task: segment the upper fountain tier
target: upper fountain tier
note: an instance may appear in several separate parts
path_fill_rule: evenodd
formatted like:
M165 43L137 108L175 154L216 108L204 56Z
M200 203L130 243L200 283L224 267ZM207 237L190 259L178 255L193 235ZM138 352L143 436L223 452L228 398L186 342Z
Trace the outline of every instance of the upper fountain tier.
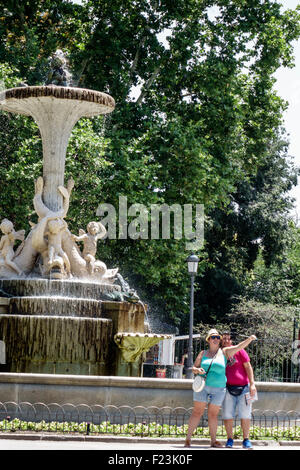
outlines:
M115 101L111 96L105 93L93 90L73 87L58 86L52 84L45 86L33 86L19 87L6 90L3 94L1 102L1 106L5 111L14 112L19 114L30 115L36 118L36 115L40 113L40 108L46 106L50 103L55 104L55 108L60 105L64 107L70 104L65 100L72 100L72 110L75 108L72 114L77 115L77 120L82 116L91 117L97 115L111 113L115 107Z
M1 94L0 108L7 111L32 116L38 125L41 133L43 149L43 172L44 184L43 199L47 207L54 212L61 209L63 204L62 197L57 188L64 185L65 158L69 137L74 126L81 117L90 117L112 112L115 107L115 101L110 95L97 91L66 86L57 86L52 84L44 86L28 86L9 89Z

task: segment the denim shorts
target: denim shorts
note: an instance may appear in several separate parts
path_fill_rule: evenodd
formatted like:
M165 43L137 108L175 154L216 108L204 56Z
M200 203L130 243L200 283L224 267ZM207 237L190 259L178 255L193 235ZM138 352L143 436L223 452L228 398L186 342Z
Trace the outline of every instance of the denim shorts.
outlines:
M212 404L219 406L221 406L225 397L226 391L226 387L213 387L205 385L205 386L202 391L198 392L193 392L193 400L199 402L204 402Z
M251 419L252 408L252 404L246 404L245 394L249 392L249 384L244 389L241 395L237 396L231 395L227 389L225 397L223 404L222 411L222 415L223 419L234 419L238 412L238 419Z

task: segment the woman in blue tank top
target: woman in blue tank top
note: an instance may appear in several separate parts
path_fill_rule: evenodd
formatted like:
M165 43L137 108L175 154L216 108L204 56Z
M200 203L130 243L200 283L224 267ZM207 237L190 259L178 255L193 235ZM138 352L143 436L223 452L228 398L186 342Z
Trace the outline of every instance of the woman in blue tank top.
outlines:
M224 348L220 348L221 336L214 328L208 332L206 339L209 346L208 350L201 351L197 357L193 367L193 373L204 375L209 370L203 390L199 392L193 392L194 408L190 418L188 431L185 442L185 447L190 447L192 435L198 424L205 410L208 403L208 423L212 447L222 447L221 443L216 440L216 436L218 421L218 414L224 399L226 392L226 376L225 372L226 368L227 358L249 345L250 343L257 338L253 335L237 345Z

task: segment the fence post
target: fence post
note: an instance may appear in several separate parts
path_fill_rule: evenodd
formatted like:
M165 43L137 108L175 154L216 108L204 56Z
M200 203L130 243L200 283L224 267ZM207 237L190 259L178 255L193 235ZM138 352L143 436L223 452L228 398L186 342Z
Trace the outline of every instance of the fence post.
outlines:
M6 357L5 342L1 340L0 341L0 364L6 364Z

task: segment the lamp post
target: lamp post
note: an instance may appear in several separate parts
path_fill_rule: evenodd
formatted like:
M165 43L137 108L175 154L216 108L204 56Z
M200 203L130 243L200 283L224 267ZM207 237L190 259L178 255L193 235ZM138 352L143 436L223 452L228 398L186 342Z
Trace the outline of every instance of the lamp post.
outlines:
M191 280L190 297L190 308L189 331L189 344L188 348L187 369L186 378L191 379L193 376L192 370L193 364L193 334L194 312L194 280L197 273L199 259L195 254L191 254L186 260L188 267L188 272L190 276Z

